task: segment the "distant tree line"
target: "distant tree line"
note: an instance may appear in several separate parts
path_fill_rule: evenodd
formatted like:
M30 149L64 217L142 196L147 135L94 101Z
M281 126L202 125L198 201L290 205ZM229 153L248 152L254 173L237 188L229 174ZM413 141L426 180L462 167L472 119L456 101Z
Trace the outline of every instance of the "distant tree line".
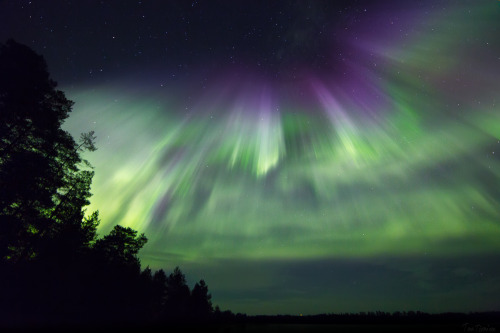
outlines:
M494 327L500 324L500 312L496 311L488 312L479 312L461 313L457 312L435 313L428 313L420 311L397 311L393 312L375 311L370 312L348 313L336 313L298 316L288 315L280 315L268 316L264 315L250 316L236 316L236 320L240 322L259 324L325 324L348 325L354 324L379 325L393 324L396 325L414 325L418 324L439 325L454 325L453 328L462 328L462 326L473 327L480 324L484 327Z
M83 152L96 150L94 132L84 133L77 141L60 127L71 111L73 104L50 78L45 60L28 47L10 40L0 46L0 324L73 324L78 323L166 321L170 322L189 321L206 321L222 315L218 308L214 311L206 283L201 279L190 291L183 273L178 267L168 276L162 269L153 273L149 267L142 271L138 253L147 241L145 236L130 228L117 226L108 234L99 238L96 230L100 222L98 211L87 214L85 209L91 196L90 187L94 172L92 167L82 156Z

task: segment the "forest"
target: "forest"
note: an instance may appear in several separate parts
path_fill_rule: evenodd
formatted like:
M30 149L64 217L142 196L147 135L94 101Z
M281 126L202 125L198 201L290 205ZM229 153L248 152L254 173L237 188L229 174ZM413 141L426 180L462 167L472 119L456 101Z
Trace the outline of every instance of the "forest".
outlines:
M142 269L138 253L147 241L146 235L118 225L108 234L98 238L99 212L87 212L86 207L89 203L91 183L94 171L89 162L82 158L82 152L96 150L94 132L83 133L77 141L60 127L70 114L73 104L50 78L44 58L26 46L9 39L0 49L0 261L1 317L13 324L67 324L100 322L189 321L205 321L222 314L217 307L214 311L207 285L202 279L190 289L182 272L178 267L168 275L162 269L153 272L149 267Z

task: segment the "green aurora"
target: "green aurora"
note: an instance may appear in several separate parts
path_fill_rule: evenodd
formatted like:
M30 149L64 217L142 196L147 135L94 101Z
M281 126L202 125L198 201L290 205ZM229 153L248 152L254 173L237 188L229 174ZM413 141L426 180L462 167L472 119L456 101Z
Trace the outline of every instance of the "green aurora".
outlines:
M380 70L362 68L373 87L386 101L385 108L372 115L355 113L362 107L351 101L339 102L325 84L313 83L320 105L311 110L304 106L280 107L267 90L247 86L230 93L219 87L196 103L192 116L176 111L183 108L168 100L120 92L127 88L97 88L91 92L79 91L70 95L77 103L75 115L70 121L81 125L80 112L101 135L99 151L90 157L97 169L93 209L100 209L105 230L117 222L146 232L150 238L150 247L178 253L194 260L201 257L285 258L329 256L363 256L387 253L423 253L431 250L448 253L499 249L499 190L500 170L495 151L499 149L500 131L500 108L496 103L498 80L475 58L475 66L463 67L470 60L467 49L448 34L448 30L459 28L452 36L479 34L481 30L471 23L457 27L439 23L441 33L416 39L410 47L380 58ZM448 239L479 238L481 243L457 248L444 245ZM442 82L451 81L458 75L468 83L451 89ZM452 93L461 94L463 89L467 97L463 103ZM460 16L445 20L464 22ZM369 76L381 76L379 83Z
M353 47L359 56L347 61L352 76L340 81L324 75L308 75L298 90L254 78L248 73L223 76L201 90L187 80L163 87L153 74L117 78L97 86L68 88L68 97L77 103L66 127L75 134L90 128L98 133L98 151L87 156L96 169L90 210L100 210L102 233L109 231L116 223L144 232L149 240L141 255L142 263L155 268L180 266L189 272L204 272L217 302L234 310L250 313L300 312L306 296L291 291L266 302L265 288L287 272L282 266L268 263L288 263L292 266L320 260L359 260L411 272L423 290L433 289L426 284L426 264L408 269L400 262L430 257L437 261L500 252L500 134L498 18L499 4L485 1L481 5L457 4L455 9L414 14L405 40L387 31L375 40L369 29L361 30ZM442 309L445 304L464 303L473 290L464 288L462 294L451 297L389 296L383 304L368 299L365 306L351 298L340 307L329 303L330 294L318 297L316 306L308 303L309 312L373 310L377 303L382 309L399 310L408 298L414 300L413 308L431 311ZM492 281L484 289L485 296L468 305L481 309L499 305L491 300L500 292ZM220 277L230 269L222 263L232 266L232 279ZM349 296L336 289L338 298ZM344 268L353 276L359 271Z

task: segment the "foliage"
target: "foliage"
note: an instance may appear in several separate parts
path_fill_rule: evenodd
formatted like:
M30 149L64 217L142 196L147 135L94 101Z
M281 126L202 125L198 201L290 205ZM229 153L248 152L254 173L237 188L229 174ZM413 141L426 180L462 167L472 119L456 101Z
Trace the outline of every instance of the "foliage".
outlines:
M110 233L102 238L97 240L94 248L98 255L109 264L127 266L133 266L140 267L140 262L137 256L139 251L147 241L147 239L144 234L137 235L137 231L117 225Z
M60 233L68 228L76 230L75 226L81 222L84 214L83 207L89 204L90 186L94 172L80 167L90 165L79 156L85 150L95 150L93 131L82 135L80 143L75 142L69 133L60 128L68 116L74 103L65 97L64 93L56 89L57 84L50 79L44 59L25 46L10 40L5 44L0 46L0 186L2 190L0 196L0 254L2 259L10 261L27 261L43 255L45 249L54 238L60 237Z

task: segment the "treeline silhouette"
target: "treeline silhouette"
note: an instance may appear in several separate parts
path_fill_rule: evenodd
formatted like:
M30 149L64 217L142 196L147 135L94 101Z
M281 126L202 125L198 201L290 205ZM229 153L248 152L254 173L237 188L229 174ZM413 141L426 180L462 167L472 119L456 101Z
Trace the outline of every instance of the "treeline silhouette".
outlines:
M82 156L83 151L96 151L94 132L83 133L77 141L60 127L71 111L73 105L50 77L45 60L28 47L10 40L0 46L0 297L0 325L30 325L91 323L170 322L194 321L201 322L228 315L218 309L214 312L206 283L201 279L190 291L183 273L177 267L169 276L162 270L141 269L138 253L147 241L145 236L130 228L117 226L108 234L99 238L96 230L100 222L98 211L87 214L85 209L91 196L90 187L94 172L92 166Z
M500 312L479 312L461 313L457 312L435 313L428 313L420 311L398 311L392 312L374 311L372 312L346 313L309 315L303 316L284 315L268 316L264 315L252 316L235 316L235 321L258 324L331 324L339 325L352 324L366 324L370 325L387 324L409 325L416 324L450 324L461 325L468 324L469 326L480 325L494 327L500 323Z

